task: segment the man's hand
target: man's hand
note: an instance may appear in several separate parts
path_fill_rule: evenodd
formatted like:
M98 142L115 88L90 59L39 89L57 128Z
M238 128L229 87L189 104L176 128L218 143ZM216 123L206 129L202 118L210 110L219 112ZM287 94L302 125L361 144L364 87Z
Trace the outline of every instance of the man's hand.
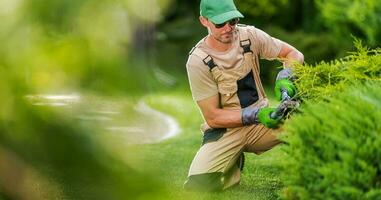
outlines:
M272 113L275 113L276 109L277 108L268 108L270 107L263 108L247 107L242 110L242 121L243 125L248 125L261 123L267 127L272 128L276 127L280 122L283 116L283 115L278 116L278 115L271 116Z
M276 128L279 124L280 123L283 116L281 113L280 115L276 114L274 116L274 113L276 113L277 108L262 108L258 114L258 118L259 122L263 124L265 126L269 128Z
M244 125L256 124L261 123L265 126L269 128L277 128L278 126L289 111L298 107L299 105L300 104L296 101L290 100L284 100L278 107L274 108L269 107L263 108L257 109L259 108L248 107L243 109L242 112L242 121Z
M242 121L244 125L247 125L256 124L260 123L269 128L273 128L277 127L281 120L283 116L283 115L277 116L279 115L274 115L272 119L272 113L276 113L276 108L270 108L268 107L259 109L250 107L249 107L242 109Z
M296 88L292 82L288 79L279 79L281 80L277 80L275 86L275 95L278 100L282 101L293 98L296 94Z
M275 89L275 95L277 99L281 101L288 100L292 98L296 95L296 88L292 81L293 81L294 77L292 75L292 70L289 68L285 68L279 72L276 78Z
M260 108L260 109L248 107L243 109L242 112L242 123L245 125L256 124L260 123L267 127L268 128L277 128L282 121L282 120L290 110L297 108L300 104L296 101L288 100L281 102L278 107L274 108Z
M281 51L280 51L278 56L279 60L283 62L284 69L279 72L277 77L276 79L275 94L279 101L280 100L285 100L287 97L282 94L287 94L289 98L293 98L295 96L296 92L296 88L293 84L293 82L292 71L290 67L296 63L303 64L304 62L304 55L295 48L285 42L282 43Z

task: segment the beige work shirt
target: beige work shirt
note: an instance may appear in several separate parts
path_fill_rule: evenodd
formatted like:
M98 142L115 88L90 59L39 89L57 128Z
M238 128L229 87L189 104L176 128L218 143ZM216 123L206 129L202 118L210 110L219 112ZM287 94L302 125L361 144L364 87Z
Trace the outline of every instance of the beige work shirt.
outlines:
M233 69L241 66L243 59L243 50L240 44L239 31L243 31L247 29L251 43L251 49L254 53L253 56L258 56L259 58L271 60L277 58L281 49L282 41L272 37L263 31L253 26L246 26L244 27L237 27L233 36L233 43L230 49L224 52L220 52L213 49L208 46L205 41L206 37L199 41L195 48L199 48L214 59L214 62L220 67L224 69ZM195 101L199 101L218 94L217 84L214 80L208 66L203 63L203 59L191 53L186 64L186 65L192 96Z

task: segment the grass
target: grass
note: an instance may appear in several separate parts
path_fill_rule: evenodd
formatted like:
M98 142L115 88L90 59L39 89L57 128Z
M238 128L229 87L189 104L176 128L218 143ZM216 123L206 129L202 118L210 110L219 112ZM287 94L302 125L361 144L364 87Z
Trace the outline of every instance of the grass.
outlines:
M277 199L278 193L281 187L281 183L279 175L281 171L283 152L277 147L259 156L251 153L246 153L246 162L242 176L241 185L226 191L218 193L208 193L188 192L183 190L182 186L187 177L188 169L194 156L201 144L202 135L199 129L202 119L198 109L189 94L181 91L189 91L187 89L149 95L145 97L147 103L154 108L175 117L181 128L181 132L176 136L157 144L129 146L127 151L132 152L136 155L129 158L133 167L142 171L150 173L158 179L164 184L171 199L253 199L257 200L264 199Z

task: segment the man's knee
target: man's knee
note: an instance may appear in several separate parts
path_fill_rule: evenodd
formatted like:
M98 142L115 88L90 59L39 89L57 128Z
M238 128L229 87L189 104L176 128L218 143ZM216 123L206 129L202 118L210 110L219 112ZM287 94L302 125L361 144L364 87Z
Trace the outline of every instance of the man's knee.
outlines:
M188 190L203 191L221 191L223 188L223 179L222 181L223 173L221 172L215 172L213 173L209 173L193 175L189 176L187 181L184 184L184 189Z

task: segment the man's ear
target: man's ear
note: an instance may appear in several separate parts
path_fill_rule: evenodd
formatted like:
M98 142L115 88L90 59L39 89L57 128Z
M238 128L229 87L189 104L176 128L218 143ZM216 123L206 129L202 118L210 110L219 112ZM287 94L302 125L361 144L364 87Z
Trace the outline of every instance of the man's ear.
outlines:
M208 21L205 17L201 16L199 18L200 23L205 27L208 28Z

